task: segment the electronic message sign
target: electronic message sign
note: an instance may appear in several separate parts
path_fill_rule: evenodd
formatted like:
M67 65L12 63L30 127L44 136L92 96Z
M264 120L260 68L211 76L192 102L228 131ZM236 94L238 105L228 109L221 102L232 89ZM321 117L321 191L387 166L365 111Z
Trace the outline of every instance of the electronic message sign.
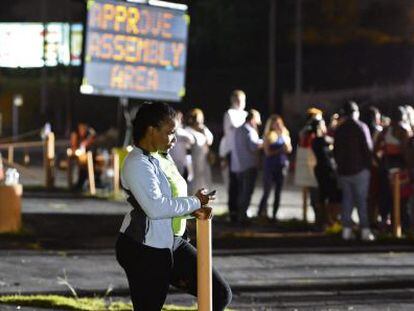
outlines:
M159 100L179 101L184 94L187 39L189 18L184 10L151 5L151 2L156 2L162 4L170 4L166 2L149 0L149 4L143 4L105 0L90 0L88 4L88 13L83 82L81 88L81 93Z

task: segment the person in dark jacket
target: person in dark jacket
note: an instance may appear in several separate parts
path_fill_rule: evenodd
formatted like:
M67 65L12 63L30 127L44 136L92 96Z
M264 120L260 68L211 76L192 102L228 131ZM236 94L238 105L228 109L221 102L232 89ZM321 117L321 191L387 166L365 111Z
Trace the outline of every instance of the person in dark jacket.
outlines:
M334 137L334 154L337 165L340 185L342 189L342 215L341 219L343 227L342 235L343 239L348 240L353 239L351 214L354 206L358 209L359 220L361 229L361 239L365 241L375 240L369 227L367 211L367 199L370 176L370 170L372 159L372 140L367 125L359 120L359 107L355 102L349 101L343 106L344 122L336 129Z
M324 119L320 119L318 120L314 120L311 125L312 131L315 135L315 137L312 142L312 149L316 158L316 165L314 169L316 179L317 179L319 191L319 202L323 217L323 223L325 226L334 224L336 220L336 215L339 208L340 199L341 195L338 187L337 174L337 169L333 153L333 138L327 135L328 131Z

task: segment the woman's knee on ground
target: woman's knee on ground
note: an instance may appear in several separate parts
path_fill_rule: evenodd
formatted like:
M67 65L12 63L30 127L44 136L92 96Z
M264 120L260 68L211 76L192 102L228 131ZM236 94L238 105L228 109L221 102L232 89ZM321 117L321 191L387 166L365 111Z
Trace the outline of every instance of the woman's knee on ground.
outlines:
M219 276L215 273L214 272L213 283L213 310L215 311L219 311L223 310L231 303L232 297L232 292L230 287L228 283L220 276Z

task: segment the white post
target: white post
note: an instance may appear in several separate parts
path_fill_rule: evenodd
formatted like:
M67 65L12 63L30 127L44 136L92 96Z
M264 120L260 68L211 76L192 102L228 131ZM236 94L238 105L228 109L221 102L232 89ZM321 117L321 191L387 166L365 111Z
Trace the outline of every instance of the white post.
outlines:
M87 161L88 173L89 183L90 193L91 195L95 195L96 193L95 180L94 173L93 156L91 151L88 151L87 154Z
M113 152L113 186L114 192L115 194L119 193L120 189L120 170L119 155L117 152Z
M54 172L55 149L55 136L53 132L51 132L46 135L44 143L44 163L45 181L45 185L47 189L53 188L55 179Z

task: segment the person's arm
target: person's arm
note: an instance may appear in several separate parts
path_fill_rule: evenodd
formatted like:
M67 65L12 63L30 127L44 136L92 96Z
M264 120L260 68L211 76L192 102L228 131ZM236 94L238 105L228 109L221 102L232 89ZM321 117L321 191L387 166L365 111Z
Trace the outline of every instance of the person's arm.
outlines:
M290 154L292 152L293 148L291 142L290 136L286 135L283 136L284 142L284 152L288 154Z
M383 152L385 141L385 135L388 128L384 128L381 132L377 134L377 136L375 140L374 149L374 157L376 161L379 161L383 154Z
M340 146L338 141L339 139L338 128L334 133L333 153L333 157L334 157L336 163L338 163L339 159L339 150Z
M231 132L235 130L235 128L232 122L228 111L226 111L223 118L223 128L224 134L225 136L230 135Z
M250 130L248 133L248 140L247 145L248 143L248 148L253 152L255 152L263 146L263 140L259 138L257 132Z
M367 146L369 150L369 152L372 152L373 148L373 144L372 137L371 137L369 129L367 125L361 122L361 127L363 131L364 136L366 143Z
M401 150L403 155L405 155L408 148L409 141L410 135L410 134L406 129L402 128L401 129L401 146L402 150Z
M78 138L76 133L74 132L73 131L70 135L70 144L72 152L74 153L78 147Z
M80 143L85 147L83 148L87 149L94 143L96 136L96 131L94 129L90 128L88 130L88 134L86 138Z
M362 151L364 154L366 158L366 161L372 165L373 161L373 145L371 136L369 131L368 126L361 122L362 136Z
M177 130L176 137L177 135L177 140L180 139L181 139L188 145L192 145L195 143L195 139L193 134L189 132L186 128L178 128Z
M122 177L125 184L124 186L131 191L137 201L140 205L147 216L152 219L162 219L188 215L192 213L201 207L201 200L195 196L172 198L168 197L162 193L160 186L160 181L156 173L157 167L147 159L129 159L125 164L122 172L123 176Z
M213 141L213 135L209 129L205 126L203 130L204 134L206 137L207 141L207 145L210 146L212 145Z

